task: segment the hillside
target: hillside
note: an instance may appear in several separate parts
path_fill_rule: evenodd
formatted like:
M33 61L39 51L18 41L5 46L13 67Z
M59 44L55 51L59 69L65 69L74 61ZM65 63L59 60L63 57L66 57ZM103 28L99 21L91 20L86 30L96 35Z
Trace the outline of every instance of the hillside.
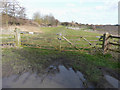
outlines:
M42 32L39 27L40 25L32 20L27 19L17 18L10 16L8 15L7 17L4 13L2 16L2 34L9 34L13 32L16 27L20 29L21 31L34 32L42 33ZM6 23L7 20L8 26Z
M8 26L15 25L19 26L22 25L27 25L38 26L40 25L32 20L19 18L16 18L12 16L8 15L2 14L2 25L3 27L6 26L6 21L8 24Z
M41 25L34 21L29 19L16 18L12 16L8 15L7 17L4 13L2 16L2 24L3 28L6 28L7 24L5 23L8 23L8 25L11 29L11 27L14 28L16 27L12 27L15 25L23 31L24 30L25 31L40 32L41 32L38 27L41 26L48 26L44 24L41 24ZM71 22L73 23L67 22L61 22L61 25L64 26L69 26L82 28L87 30L88 29L94 29L93 33L94 32L95 32L103 34L106 32L107 32L114 35L118 35L118 26L114 25L94 25L90 24L92 25L84 24L78 24L77 22L75 23Z

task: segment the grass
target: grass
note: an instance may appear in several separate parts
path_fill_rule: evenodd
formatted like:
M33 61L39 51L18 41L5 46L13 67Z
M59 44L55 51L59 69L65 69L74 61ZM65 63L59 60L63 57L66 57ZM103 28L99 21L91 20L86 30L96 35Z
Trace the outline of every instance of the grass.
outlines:
M120 63L112 60L114 58L109 54L104 55L99 51L95 51L93 54L89 53L93 51L93 47L88 49L84 47L90 47L90 45L85 41L80 39L80 36L83 36L87 38L85 39L92 40L96 40L100 39L95 36L101 36L101 34L91 32L87 32L82 30L76 30L66 29L65 27L61 26L57 27L45 27L39 28L44 32L41 34L35 34L31 35L29 34L25 34L21 35L21 39L23 44L27 43L25 44L27 45L22 45L23 48L13 48L7 49L9 48L3 48L2 56L3 66L3 67L8 65L10 65L10 66L13 71L13 72L10 73L21 73L25 71L31 70L31 71L39 73L44 70L50 65L56 61L60 62L61 61L64 63L68 64L72 67L77 70L80 70L85 76L88 80L89 81L96 83L100 82L99 81L102 77L102 73L100 69L97 67L103 67L108 68L114 70L120 69L119 64L120 66ZM58 51L59 47L59 40L57 39L58 35L55 35L58 33L62 33L62 34L79 48L82 50L83 47L86 52L83 51L79 52L81 51L74 52L76 51L61 51L63 52ZM62 38L61 44L62 50L75 50L75 48L74 47L70 45L63 39ZM3 75L6 75L7 71L9 71L9 68L5 67L6 68L3 68ZM102 43L98 41L97 42L93 41L89 41L93 44L96 43ZM45 49L42 48L52 48L51 50ZM39 48L34 48L37 47L42 47L41 49ZM7 39L8 41L10 40L8 39ZM31 46L29 44L30 42Z
M95 36L100 36L100 34L90 32L86 32L82 30L76 30L66 29L65 27L61 26L57 27L43 27L40 29L44 32L42 34L28 35L30 34L22 35L22 38L23 44L24 42L30 44L28 43L32 43L36 45L38 44L42 47L43 46L48 45L48 47L52 47L49 45L51 45L56 48L59 47L59 40L57 39L59 36L60 35L56 35L60 33L68 39L74 44L76 45L76 43L78 48L85 47L89 47L89 46L88 42L87 42L80 38L80 36L82 36L86 37L87 40L97 40L99 39ZM67 50L66 45L69 46L68 48L71 46L62 38L61 44L62 48L66 48ZM101 43L99 42L89 41L92 43ZM74 47L70 48L73 49L74 49Z
M0 37L2 37L1 41L2 39L2 43L10 42L14 42L14 35L12 34L10 35L6 34L8 35L4 34L1 34Z

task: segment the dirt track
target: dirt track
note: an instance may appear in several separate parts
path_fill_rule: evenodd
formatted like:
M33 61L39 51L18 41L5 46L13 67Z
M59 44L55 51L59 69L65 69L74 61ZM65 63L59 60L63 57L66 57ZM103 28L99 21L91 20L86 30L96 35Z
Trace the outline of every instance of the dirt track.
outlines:
M20 30L20 31L33 32L43 33L41 29L40 28L40 27L33 26L29 26L23 25L25 26L9 26L8 29L4 27L2 29L2 34L10 34L14 33L15 28L21 29Z

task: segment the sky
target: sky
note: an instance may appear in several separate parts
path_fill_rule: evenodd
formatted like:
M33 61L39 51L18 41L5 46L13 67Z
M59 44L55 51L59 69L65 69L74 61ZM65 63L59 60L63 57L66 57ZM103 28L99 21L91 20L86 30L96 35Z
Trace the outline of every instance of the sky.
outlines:
M57 19L62 22L70 22L72 21L85 24L117 24L118 22L118 3L120 0L16 0L21 3L20 4L26 8L26 13L28 18L32 19L33 15L33 13L38 12L42 13L40 14L42 15L51 14Z

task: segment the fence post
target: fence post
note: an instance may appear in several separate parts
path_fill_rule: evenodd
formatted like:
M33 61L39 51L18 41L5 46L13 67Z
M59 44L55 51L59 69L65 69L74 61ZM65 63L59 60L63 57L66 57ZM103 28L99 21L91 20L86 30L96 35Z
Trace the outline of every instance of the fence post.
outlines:
M20 47L21 46L21 42L20 31L19 29L15 28L15 43L17 47Z
M107 52L109 44L109 33L105 33L103 36L103 45L102 43L103 54L105 54Z
M61 43L62 37L61 39L62 34L60 32L59 37L59 49L61 52Z

